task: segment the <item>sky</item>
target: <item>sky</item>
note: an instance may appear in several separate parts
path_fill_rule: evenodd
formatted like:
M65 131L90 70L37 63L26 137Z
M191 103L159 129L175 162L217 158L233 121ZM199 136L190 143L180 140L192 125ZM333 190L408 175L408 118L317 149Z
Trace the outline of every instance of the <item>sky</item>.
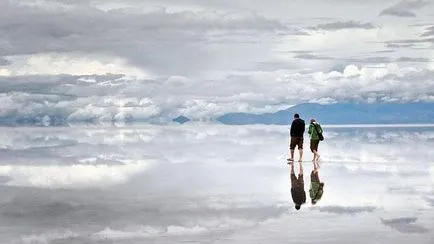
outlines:
M333 103L351 101L375 103L382 102L434 102L434 1L430 0L290 0L271 0L267 1L249 0L211 0L207 1L195 0L104 0L6 0L0 2L0 119L13 120L36 118L41 121L59 118L75 121L123 121L132 118L146 121L163 122L182 114L193 119L208 120L230 112L272 112L305 102Z

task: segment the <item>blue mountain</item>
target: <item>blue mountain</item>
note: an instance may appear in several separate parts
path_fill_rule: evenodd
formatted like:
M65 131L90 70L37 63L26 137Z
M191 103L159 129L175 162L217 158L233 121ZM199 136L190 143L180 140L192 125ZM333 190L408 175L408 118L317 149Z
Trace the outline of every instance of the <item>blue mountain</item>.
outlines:
M177 118L172 119L172 121L182 124L186 123L190 121L190 119L186 117L181 115L182 116L178 116Z
M269 124L286 125L291 122L294 113L299 113L302 118L308 120L312 117L316 118L323 124L377 124L412 123L434 123L434 103L383 103L379 104L357 103L340 103L323 105L312 103L304 103L273 113L256 114L246 113L228 113L216 119L223 124L235 125L256 124Z

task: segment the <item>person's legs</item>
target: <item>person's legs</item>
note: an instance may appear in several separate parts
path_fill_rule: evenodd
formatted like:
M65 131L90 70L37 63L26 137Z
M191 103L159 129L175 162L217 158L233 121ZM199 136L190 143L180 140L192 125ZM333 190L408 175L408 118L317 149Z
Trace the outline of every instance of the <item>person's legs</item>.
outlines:
M289 157L288 161L294 161L294 152L297 142L296 143L296 138L292 137L291 136L290 145L290 159Z
M318 154L318 150L319 140L311 140L311 151L313 152L314 156L314 162L317 162L319 159L320 155Z
M294 159L294 149L291 149L290 152L290 157L289 161L292 161L293 163Z
M295 187L297 180L296 176L295 175L294 168L294 164L295 163L291 162L290 171L291 185L291 189Z
M313 154L313 158L312 162L315 162L316 160L316 156L315 149L314 145L315 141L311 139L310 142L310 149Z
M317 171L318 169L318 165L316 161L313 161L313 165L314 169L313 171ZM315 157L315 156L314 155L314 157Z
M299 157L299 162L302 162L303 158L303 138L301 137L302 138L298 138L298 142L297 145L298 143Z

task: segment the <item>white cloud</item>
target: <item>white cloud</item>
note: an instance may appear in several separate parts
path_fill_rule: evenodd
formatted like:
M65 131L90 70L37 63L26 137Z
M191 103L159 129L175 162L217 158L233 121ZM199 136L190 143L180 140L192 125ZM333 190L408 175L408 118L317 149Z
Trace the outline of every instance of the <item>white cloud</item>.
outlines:
M0 71L0 76L9 76L13 73L11 71L5 68L1 68Z
M128 64L125 60L118 58L112 59L108 58L100 60L94 58L86 57L86 55L74 54L70 55L42 54L41 55L19 56L11 57L7 58L13 63L8 67L9 73L6 72L7 75L12 76L41 75L95 75L118 74L134 77L141 79L149 78L149 74L143 69Z

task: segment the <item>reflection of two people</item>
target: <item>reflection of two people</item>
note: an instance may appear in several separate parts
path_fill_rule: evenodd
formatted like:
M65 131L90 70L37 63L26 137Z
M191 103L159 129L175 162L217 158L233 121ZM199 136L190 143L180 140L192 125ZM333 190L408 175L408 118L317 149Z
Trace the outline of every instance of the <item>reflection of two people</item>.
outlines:
M300 209L302 205L306 203L306 193L304 189L303 168L303 163L299 161L299 173L297 178L294 169L294 161L290 164L291 170L290 174L291 180L291 193L293 201L295 205L295 209L298 210ZM311 182L310 186L309 193L311 200L312 205L314 205L322 198L323 192L324 183L321 182L319 178L319 167L318 162L314 162L314 169L311 173Z

